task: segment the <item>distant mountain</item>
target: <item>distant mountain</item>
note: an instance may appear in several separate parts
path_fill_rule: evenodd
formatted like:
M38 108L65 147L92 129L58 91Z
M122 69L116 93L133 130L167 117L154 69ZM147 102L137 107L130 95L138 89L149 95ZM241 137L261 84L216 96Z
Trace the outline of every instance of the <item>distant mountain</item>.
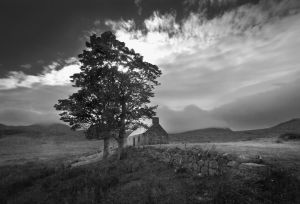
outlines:
M170 135L170 140L174 142L189 142L193 143L200 142L222 142L237 141L250 140L258 138L273 137L277 137L284 133L300 133L300 119L292 119L269 128L252 130L237 131L233 131L228 128L210 128L194 130Z
M238 132L244 133L249 135L253 135L259 137L276 137L282 134L287 133L300 133L300 119L298 118L283 122L277 125L273 126L269 128L253 130L240 131Z
M176 142L184 142L188 143L188 142L192 143L201 142L222 142L235 140L238 136L238 134L228 128L208 128L204 129L199 129L185 132L181 133L171 134L170 136L170 140Z
M281 123L271 128L272 129L279 132L295 132L300 133L300 120L299 118L297 119L293 119L286 122Z
M269 128L252 130L234 131L228 128L210 128L194 130L189 131L170 135L170 140L174 142L188 142L192 143L201 142L222 142L237 141L250 140L258 138L273 137L277 137L284 133L300 133L300 119L292 119ZM18 136L22 136L36 138L52 138L65 140L84 139L84 135L83 131L75 131L71 130L69 126L59 123L53 124L37 124L26 126L8 126L0 123L0 137Z
M52 124L37 124L26 126L9 126L2 124L0 124L0 138L2 137L15 136L13 135L38 138L45 137L56 137L65 138L76 136L83 136L83 132L81 131L74 131L70 129L70 127L64 124L56 123Z

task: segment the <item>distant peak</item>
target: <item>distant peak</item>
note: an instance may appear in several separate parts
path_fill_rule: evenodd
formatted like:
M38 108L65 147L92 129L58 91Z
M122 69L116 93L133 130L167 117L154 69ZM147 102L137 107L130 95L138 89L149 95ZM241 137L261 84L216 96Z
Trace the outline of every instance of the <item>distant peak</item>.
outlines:
M295 123L300 123L300 118L296 118L280 123L274 127L286 124Z
M56 122L54 123L44 122L46 123L36 123L29 126L41 126L45 127L54 126L68 126L68 125L61 123Z
M228 131L232 132L233 131L229 128L225 127L207 127L209 128L204 128L200 129L190 130L182 132L180 133L187 133L196 132L200 132L207 131L205 132L210 131Z

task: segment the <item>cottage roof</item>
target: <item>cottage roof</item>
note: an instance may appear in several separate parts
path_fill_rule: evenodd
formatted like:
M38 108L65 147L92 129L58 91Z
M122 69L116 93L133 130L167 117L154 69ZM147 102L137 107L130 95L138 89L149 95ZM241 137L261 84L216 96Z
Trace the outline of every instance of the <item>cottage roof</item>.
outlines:
M131 133L128 137L129 137L141 134L145 133L148 129L144 127L140 127L138 128Z
M145 133L145 132L153 126L162 128L159 123L159 119L158 117L154 117L153 116L152 121L148 120L145 120L144 123L147 124L148 128L146 127L144 127L142 126L133 131L128 137L130 137L141 134Z

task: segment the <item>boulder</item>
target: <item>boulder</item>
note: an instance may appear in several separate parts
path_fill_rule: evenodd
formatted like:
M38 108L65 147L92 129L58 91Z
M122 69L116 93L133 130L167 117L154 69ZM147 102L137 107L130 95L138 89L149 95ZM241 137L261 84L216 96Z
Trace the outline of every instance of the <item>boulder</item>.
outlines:
M204 176L209 174L208 170L209 170L207 166L205 166L201 168L201 174Z
M198 165L196 165L198 164L194 162L192 166L192 168L194 171L198 171L199 169Z
M204 167L204 161L203 160L199 160L198 162L198 166L202 167L203 165Z
M212 169L210 167L208 172L209 176L214 176L218 175L218 171L216 169Z
M244 176L246 179L250 179L259 180L265 177L265 172L267 172L268 168L268 166L262 164L252 163L248 162L250 163L243 163L239 165L238 171L237 173Z
M257 168L255 169L260 168L266 168L267 166L263 164L253 163L241 163L240 166L240 168L246 167L247 168L255 168L253 169Z
M218 169L218 162L215 160L213 160L209 162L209 168L212 169Z
M238 155L237 161L241 163L258 163L256 164L262 163L262 157L259 155L240 155L239 157Z
M227 164L227 166L234 168L238 167L239 163L235 161L229 161Z

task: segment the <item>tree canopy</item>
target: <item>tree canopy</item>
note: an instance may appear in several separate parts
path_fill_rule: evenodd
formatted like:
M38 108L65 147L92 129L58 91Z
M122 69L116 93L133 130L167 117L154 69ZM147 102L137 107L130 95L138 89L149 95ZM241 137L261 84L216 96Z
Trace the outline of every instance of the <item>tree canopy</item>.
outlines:
M60 114L62 120L69 123L73 129L92 126L96 126L103 132L114 132L115 139L122 145L125 132L126 129L133 128L141 123L141 119L150 118L155 115L156 106L150 105L150 98L154 96L153 89L160 83L156 80L161 74L160 69L155 65L144 61L142 56L133 50L126 47L124 42L119 41L113 33L108 31L101 34L100 38L94 34L86 44L86 48L78 57L81 64L81 71L70 77L74 87L80 88L67 99L59 100L55 107L57 110L62 111Z

